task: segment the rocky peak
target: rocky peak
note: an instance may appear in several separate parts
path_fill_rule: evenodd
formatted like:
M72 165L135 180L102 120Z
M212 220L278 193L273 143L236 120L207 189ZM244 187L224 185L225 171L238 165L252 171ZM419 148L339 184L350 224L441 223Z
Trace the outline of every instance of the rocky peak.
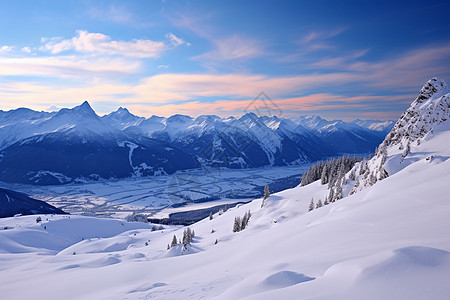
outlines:
M440 80L436 78L431 78L421 89L419 93L419 95L413 103L412 106L415 106L422 103L426 100L434 96L441 96L447 89L447 84L443 81Z
M440 130L440 125L444 122L450 119L450 93L445 82L432 77L421 89L418 96L407 110L401 116L392 129L378 148L374 156L371 160L357 164L354 168L353 174L360 174L357 181L351 192L352 193L371 185L378 181L383 179L390 175L386 170L386 161L395 156L402 159L409 155L412 146L417 146L431 135Z

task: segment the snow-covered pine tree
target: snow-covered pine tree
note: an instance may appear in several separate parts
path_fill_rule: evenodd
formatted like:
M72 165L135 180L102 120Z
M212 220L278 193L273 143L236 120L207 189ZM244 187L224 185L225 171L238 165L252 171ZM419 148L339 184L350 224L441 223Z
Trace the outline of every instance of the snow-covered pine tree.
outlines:
M174 235L171 243L171 247L176 246L178 244L176 236Z
M330 189L329 191L328 200L329 198L329 203L333 203L334 201L334 189Z
M268 198L270 196L270 192L269 187L267 184L264 188L264 200Z
M239 232L241 229L241 218L239 217L235 217L234 222L233 228L233 232Z
M251 215L250 211L249 211L245 213L241 221L241 230L244 230L246 227L249 221Z
M211 210L209 216L209 220L212 220L213 219L213 215Z
M269 187L267 184L264 188L264 194L263 199L261 204L261 208L265 206L265 200L270 196L270 192Z
M322 207L323 205L321 201L321 200L320 198L316 205L316 209Z
M312 211L315 207L313 198L312 198L310 203L309 206L309 211Z

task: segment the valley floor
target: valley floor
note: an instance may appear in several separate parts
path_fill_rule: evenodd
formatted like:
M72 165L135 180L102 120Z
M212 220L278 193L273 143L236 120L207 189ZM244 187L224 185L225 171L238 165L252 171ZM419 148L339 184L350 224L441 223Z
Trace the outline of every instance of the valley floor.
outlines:
M301 174L309 168L309 163L301 166L271 167L248 169L196 169L176 172L174 175L129 178L125 179L52 186L34 186L18 184L0 183L0 187L11 189L25 193L36 199L45 201L72 214L78 214L94 216L109 216L122 218L134 211L144 212L158 218L166 217L171 213L195 209L201 209L223 204L231 204L239 202L247 202L260 196L265 185L269 184L281 190L295 186L300 182Z

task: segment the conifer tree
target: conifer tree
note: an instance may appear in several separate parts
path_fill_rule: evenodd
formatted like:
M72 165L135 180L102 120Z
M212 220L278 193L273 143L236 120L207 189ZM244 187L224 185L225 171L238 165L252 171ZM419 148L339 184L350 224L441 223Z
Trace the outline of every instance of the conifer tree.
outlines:
M261 204L261 208L265 206L265 200L270 196L270 192L269 187L267 184L264 188L264 194L263 199Z
M319 208L323 206L322 201L321 203L321 199L320 198L317 204L316 203L316 208Z
M176 236L174 235L171 243L171 247L176 246L178 244Z
M309 211L312 211L313 210L315 206L314 205L314 201L312 197L309 207Z
M241 218L239 217L235 217L234 222L233 228L233 232L239 232L241 229Z

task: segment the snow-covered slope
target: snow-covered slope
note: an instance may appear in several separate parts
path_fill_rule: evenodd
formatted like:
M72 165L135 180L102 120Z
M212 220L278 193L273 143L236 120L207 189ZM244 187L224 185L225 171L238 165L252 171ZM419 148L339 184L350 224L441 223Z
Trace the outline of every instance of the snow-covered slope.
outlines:
M395 122L388 120L389 121L371 120L363 120L357 119L351 122L354 123L364 128L368 129L382 133L386 133L390 131L395 123Z
M450 121L439 112L447 110L441 101L424 99L418 112L420 121L429 107L438 107L439 113L435 110L428 131L419 144L412 142L411 151L402 161L403 167L391 172L388 177L336 202L308 211L309 201L323 201L328 193L327 186L317 182L271 195L262 206L262 199L216 214L191 226L195 233L193 242L185 247L178 245L166 250L174 235L179 239L185 228L167 227L161 230L151 231L149 225L83 217L42 216L43 224L36 224L33 217L25 217L0 219L0 227L10 228L0 232L0 276L2 280L0 295L9 299L39 298L54 299L320 299L447 299L450 294L450 287L447 283L450 272L450 207L446 191L450 180ZM247 227L239 232L232 232L235 217L241 217L250 210L251 214ZM410 139L405 136L395 135L401 143ZM394 151L386 156L386 161L394 157L399 150ZM398 147L399 143L393 141L390 146Z
M140 124L146 118L136 116L132 114L125 108L119 107L118 110L102 117L104 119L110 124L113 126L118 128L122 130L127 128L131 126L136 126Z

